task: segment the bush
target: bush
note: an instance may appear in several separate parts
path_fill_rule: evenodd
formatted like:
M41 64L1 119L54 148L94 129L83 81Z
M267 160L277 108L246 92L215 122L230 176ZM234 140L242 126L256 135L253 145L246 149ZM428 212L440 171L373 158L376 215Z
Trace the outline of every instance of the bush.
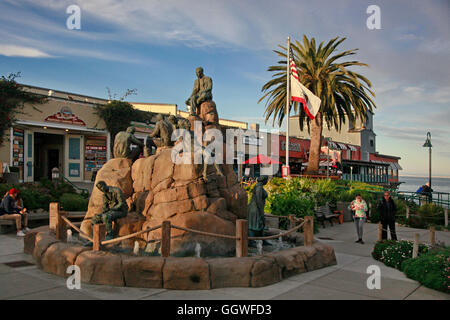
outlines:
M68 211L86 211L88 207L88 204L89 200L82 196L77 194L66 193L61 196L60 200L60 204L63 210Z
M443 250L437 252L431 251L420 256L414 259L410 259L403 262L402 268L407 277L418 281L427 287L445 292L450 294L450 248L448 247Z
M372 256L376 259L382 262L386 265L397 269L402 270L402 263L407 260L412 258L413 245L412 241L385 241L381 242L377 242L373 251ZM424 244L419 244L418 256L427 252L428 252L428 246Z

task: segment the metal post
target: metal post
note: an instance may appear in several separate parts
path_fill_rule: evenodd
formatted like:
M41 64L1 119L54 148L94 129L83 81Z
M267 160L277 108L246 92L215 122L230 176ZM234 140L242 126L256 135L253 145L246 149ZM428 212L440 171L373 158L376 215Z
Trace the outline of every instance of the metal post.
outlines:
M290 98L290 68L291 70L290 61L290 37L288 37L287 40L287 78L286 99L286 165L288 169L289 167L289 141L290 143L289 134L289 118ZM289 168L288 171L289 173Z

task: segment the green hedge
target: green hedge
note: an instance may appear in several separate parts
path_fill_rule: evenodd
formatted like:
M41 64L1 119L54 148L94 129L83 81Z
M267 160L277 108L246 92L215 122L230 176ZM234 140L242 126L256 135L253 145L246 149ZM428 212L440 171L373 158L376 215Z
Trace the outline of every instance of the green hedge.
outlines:
M414 259L410 259L403 262L402 268L407 277L418 281L425 286L430 288L448 293L450 293L450 248L448 247L439 251L433 250Z
M60 201L60 205L63 210L68 211L86 211L88 207L88 205L89 199L85 198L78 194L74 194L66 193L61 196Z

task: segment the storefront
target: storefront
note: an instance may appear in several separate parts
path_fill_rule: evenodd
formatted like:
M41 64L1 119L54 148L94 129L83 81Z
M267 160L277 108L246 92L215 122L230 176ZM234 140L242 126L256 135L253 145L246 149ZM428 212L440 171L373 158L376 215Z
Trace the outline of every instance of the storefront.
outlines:
M16 115L16 120L9 133L9 137L0 149L0 161L9 168L14 167L19 173L19 182L26 182L38 181L43 178L51 179L52 169L57 167L61 175L73 182L82 181L90 181L93 173L101 168L110 157L110 135L105 129L105 124L94 112L95 103L106 103L107 101L95 98L41 88L25 86L26 90L49 97L47 102L37 106L25 105L23 112Z

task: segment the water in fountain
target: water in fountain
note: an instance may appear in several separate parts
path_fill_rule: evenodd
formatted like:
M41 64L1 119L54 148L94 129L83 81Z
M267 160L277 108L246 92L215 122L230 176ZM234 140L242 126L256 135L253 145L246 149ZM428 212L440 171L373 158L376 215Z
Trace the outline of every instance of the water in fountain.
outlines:
M139 248L140 250L139 243L140 242L136 241L134 242L134 246L133 253L136 255L140 254L139 253Z
M258 255L262 255L263 253L263 241L261 240L257 240L257 253Z
M199 258L201 257L201 247L200 243L196 243L195 250L195 255L198 259Z
M73 242L74 240L72 234L72 230L68 229L70 230L67 230L67 242Z

